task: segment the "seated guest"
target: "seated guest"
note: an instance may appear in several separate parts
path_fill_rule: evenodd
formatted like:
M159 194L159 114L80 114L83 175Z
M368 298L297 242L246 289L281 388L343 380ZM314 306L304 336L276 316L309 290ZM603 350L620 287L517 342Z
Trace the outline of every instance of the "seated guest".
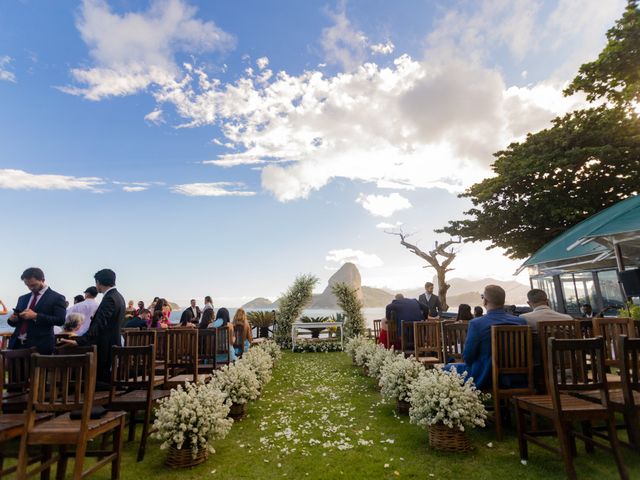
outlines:
M66 316L65 322L62 327L54 326L54 333L65 333L76 334L84 321L84 316L79 313L71 313Z
M228 331L229 344L230 358L231 361L235 361L237 358L233 345L235 341L234 331L230 319L228 309L223 307L218 310L215 321L211 324L210 324L208 328L212 328L221 329L226 328ZM226 354L217 354L217 362L225 362L227 358Z
M385 346L385 348L389 348L388 341L389 341L388 336L388 323L386 318L382 319L381 320L380 327L380 331L378 340L378 344Z
M211 308L207 309L203 309L202 314L200 322L198 328L203 329L207 328L212 324L214 315L214 310Z
M143 301L138 301L138 307L135 312L134 316L139 316L141 311L146 309Z
M236 326L241 326L244 332L244 337L245 339L242 352L246 352L249 350L252 340L252 334L251 327L247 318L246 312L243 308L239 308L235 313L233 321L234 331ZM236 348L236 354L238 355L241 353L239 348Z
M129 319L125 325L125 328L135 328L146 329L149 325L150 311L146 309L143 309L138 312L138 316Z
M129 320L129 319L134 317L136 313L136 309L134 306L134 302L133 300L129 300L127 306L125 310L125 320Z
M72 313L79 313L83 315L84 320L76 334L81 336L89 330L93 317L98 308L99 303L95 300L98 295L98 289L94 286L90 286L85 290L83 301L75 304L67 309L67 317Z
M469 376L474 379L475 386L479 389L489 389L492 385L491 369L492 365L491 348L491 327L495 325L526 325L526 320L506 313L504 309L505 295L504 289L495 285L487 285L482 296L487 312L484 316L474 319L469 324L468 331L463 353L464 363L450 365L460 373L467 371ZM517 378L512 382L507 377L504 382L516 384ZM505 387L512 386L505 383Z
M476 318L480 317L484 315L484 312L483 307L479 306L475 306L474 309L474 318Z
M473 319L473 316L471 312L471 309L470 305L466 304L460 304L458 310L456 321L469 321Z
M408 322L421 321L428 317L429 312L429 308L427 304L420 303L418 300L405 298L402 294L397 294L392 302L386 307L385 316L386 320L391 320L393 314L395 314L397 335L397 339L395 348L399 350L401 341L402 329L402 322ZM413 343L412 331L409 332L411 338L405 340L405 344L409 345Z
M163 328L167 328L166 324L163 327L163 315L161 310L156 309L153 313L151 320L149 324L149 328L155 328L153 329Z

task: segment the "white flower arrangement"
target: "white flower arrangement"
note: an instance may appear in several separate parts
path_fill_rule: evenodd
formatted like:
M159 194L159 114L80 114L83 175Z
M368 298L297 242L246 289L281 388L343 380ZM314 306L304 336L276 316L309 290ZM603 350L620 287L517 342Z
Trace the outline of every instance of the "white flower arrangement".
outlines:
M467 378L466 371L463 375L455 371L436 368L423 372L420 376L410 387L409 400L411 404L409 412L411 422L424 427L441 423L451 428L455 428L464 431L466 427L473 428L477 426L484 427L487 413L482 401L489 399L491 394L483 394L474 386L472 378Z
M388 349L381 345L376 345L376 346L366 363L368 369L368 373L370 377L379 380L381 375L381 371L382 365L389 359L393 359L397 355L392 349Z
M358 347L355 353L355 364L363 368L374 354L377 349L376 345L372 342L364 343Z
M260 384L255 374L247 365L239 362L224 366L214 372L212 381L226 396L233 404L244 404L251 400L255 400L259 394Z
M319 341L311 340L303 340L297 341L295 347L294 351L300 353L308 352L317 353L324 353L338 351L342 350L341 344L339 340L331 340L333 339L325 340L324 339Z
M408 401L409 390L412 383L417 380L420 374L424 373L424 367L412 357L406 358L402 355L394 355L394 357L386 359L381 368L380 378L379 383L381 387L381 392L383 396L389 399L404 401Z
M179 450L184 446L191 449L194 459L200 449L207 449L212 452L214 451L209 443L211 440L224 438L230 430L233 420L227 418L230 407L225 394L213 384L197 383L188 383L183 387L179 386L171 391L170 396L159 400L156 416L153 426L155 431L151 436L162 441L161 450L173 445Z
M363 345L372 343L370 339L366 337L362 336L356 336L346 340L344 348L344 352L347 353L355 362L356 351Z
M282 352L279 346L275 341L271 340L267 340L262 342L255 347L251 348L257 348L263 350L271 356L274 365L280 360L282 356Z
M237 363L245 365L255 374L261 388L271 380L271 371L273 367L273 361L271 356L265 350L257 348L250 348L248 352L244 353L241 359Z

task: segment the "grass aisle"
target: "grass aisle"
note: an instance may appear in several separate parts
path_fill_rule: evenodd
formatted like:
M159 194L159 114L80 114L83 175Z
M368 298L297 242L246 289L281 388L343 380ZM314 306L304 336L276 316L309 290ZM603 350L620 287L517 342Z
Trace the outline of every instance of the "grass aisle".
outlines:
M520 464L514 431L509 431L505 442L494 442L492 429L471 432L475 452L465 455L443 454L429 450L427 432L409 422L408 417L396 417L393 404L383 401L373 382L352 365L347 355L341 353L297 354L286 353L274 371L274 376L260 400L250 404L248 417L234 425L229 436L215 445L216 451L205 464L192 469L172 470L163 465L165 452L160 450L158 441L150 441L144 462L136 464L134 446L125 444L126 455L123 461L123 478L143 480L154 478L267 479L273 478L312 479L357 478L480 479L564 479L561 459L534 446L530 446L530 460L527 466ZM592 456L585 455L580 445L576 463L579 479L602 479L617 478L614 462L609 454L601 451ZM631 478L640 478L640 457L625 449L623 453ZM100 478L108 478L108 469L99 472Z

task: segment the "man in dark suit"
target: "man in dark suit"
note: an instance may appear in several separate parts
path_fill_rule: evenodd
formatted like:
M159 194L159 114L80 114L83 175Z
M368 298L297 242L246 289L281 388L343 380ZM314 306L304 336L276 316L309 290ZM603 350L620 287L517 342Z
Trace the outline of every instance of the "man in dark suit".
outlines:
M425 284L425 293L420 295L418 301L427 307L429 317L439 317L442 311L442 308L439 296L433 294L434 286L430 281Z
M52 354L55 344L53 326L62 326L65 320L66 312L66 303L64 296L54 291L46 285L43 271L39 268L31 267L24 271L21 278L31 293L19 297L14 314L9 317L8 324L15 328L8 345L9 349L18 349L35 347L40 354Z
M200 320L201 312L200 308L196 304L196 299L191 299L190 303L190 307L184 310L181 316L180 323L183 326L189 324L189 323L198 324Z
M395 347L399 350L402 331L402 322L411 322L423 320L427 314L426 306L413 299L404 298L403 294L397 294L392 302L386 306L385 316L387 321L392 320L396 320L397 339ZM411 329L408 333L410 338L405 339L405 344L409 345L413 344L413 332Z
M83 346L92 345L97 345L97 377L96 390L109 389L112 362L111 355L111 349L113 345L121 346L121 338L120 329L124 322L126 306L124 297L115 289L116 273L109 269L104 269L97 272L94 277L98 292L103 294L103 298L94 315L89 330L83 335L78 337L74 340L68 339L62 339L66 344Z

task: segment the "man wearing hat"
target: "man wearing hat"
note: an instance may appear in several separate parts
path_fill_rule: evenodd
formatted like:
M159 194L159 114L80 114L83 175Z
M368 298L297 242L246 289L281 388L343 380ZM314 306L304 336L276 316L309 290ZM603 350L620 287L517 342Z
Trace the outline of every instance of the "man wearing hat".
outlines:
M93 317L98 307L98 303L96 300L98 293L96 286L89 286L84 292L84 296L85 300L67 308L67 319L71 313L79 313L84 317L84 321L76 333L79 336L87 332L90 326Z

